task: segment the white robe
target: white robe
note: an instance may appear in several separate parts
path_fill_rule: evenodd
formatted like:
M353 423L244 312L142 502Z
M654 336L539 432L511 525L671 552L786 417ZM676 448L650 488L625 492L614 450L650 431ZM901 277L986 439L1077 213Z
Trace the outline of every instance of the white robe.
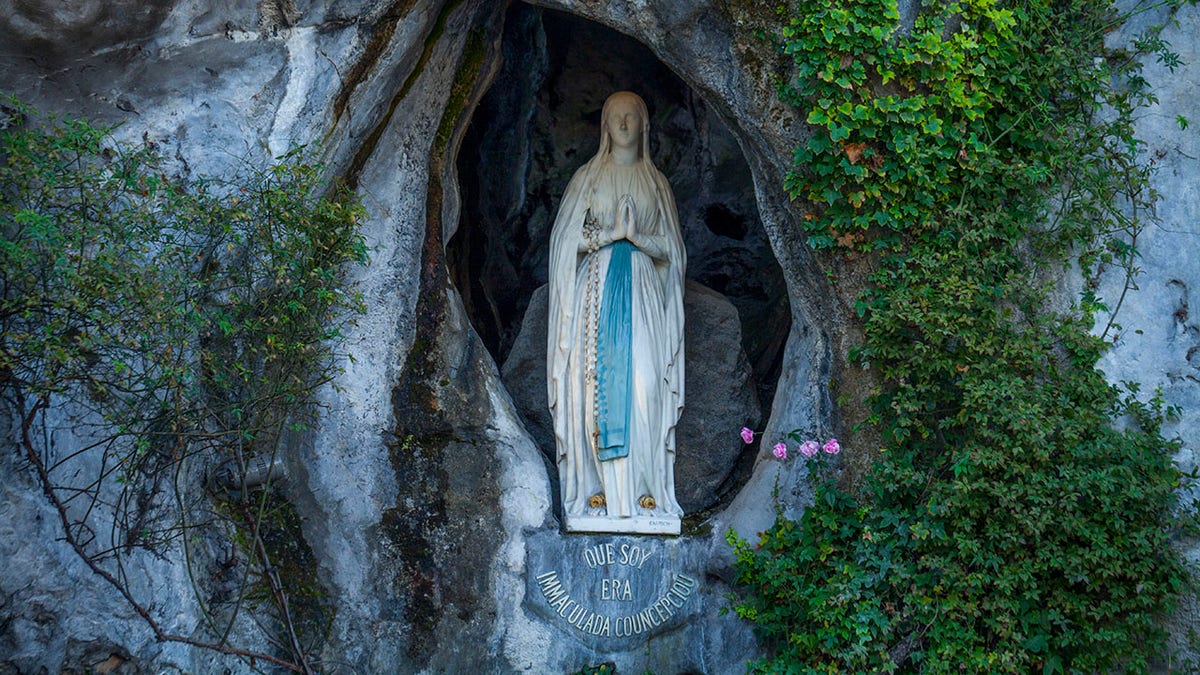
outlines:
M575 174L563 198L551 237L549 330L548 339L548 399L554 422L563 509L566 515L606 515L610 518L634 516L683 515L674 494L675 427L683 404L683 290L685 255L674 200L666 180L648 160L622 167L603 160L605 142L600 153ZM598 287L602 294L611 250L607 246L589 254L582 230L588 212L601 223L614 223L616 203L621 194L630 194L635 201L637 238L652 240L646 247L659 258L637 249L632 254L632 385L627 457L599 461L591 438L595 427L593 389L586 378L590 336L586 335L590 266L598 265ZM589 507L590 497L603 493L606 507ZM638 504L645 494L655 499L655 507L647 510Z

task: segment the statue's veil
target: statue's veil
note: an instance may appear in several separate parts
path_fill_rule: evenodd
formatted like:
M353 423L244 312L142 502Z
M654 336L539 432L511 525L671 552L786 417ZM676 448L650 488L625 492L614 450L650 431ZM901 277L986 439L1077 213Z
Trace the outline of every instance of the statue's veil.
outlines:
M634 102L641 117L643 125L641 143L639 150L639 163L653 165L650 159L649 143L650 133L650 121L647 108L643 99L635 93L627 91L621 91L610 95L603 105L601 117L600 138L599 148L595 156L586 164L590 167L595 163L604 163L610 160L611 138L608 132L608 123L614 104L620 100L630 100Z

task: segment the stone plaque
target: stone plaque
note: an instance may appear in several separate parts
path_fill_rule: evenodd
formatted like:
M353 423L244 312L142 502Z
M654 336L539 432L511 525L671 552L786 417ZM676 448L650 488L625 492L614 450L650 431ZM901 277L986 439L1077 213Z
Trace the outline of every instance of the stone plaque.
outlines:
M640 536L602 535L563 535L555 531L544 531L531 536L528 541L525 606L532 612L568 635L594 647L618 649L644 641L654 635L676 630L702 612L703 575L700 566L691 563L686 540Z

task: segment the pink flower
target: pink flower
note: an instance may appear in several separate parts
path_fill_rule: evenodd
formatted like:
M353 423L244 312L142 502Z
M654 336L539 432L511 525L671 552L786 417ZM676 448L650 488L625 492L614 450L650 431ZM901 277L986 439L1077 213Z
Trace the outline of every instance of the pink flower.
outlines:
M808 440L799 447L799 452L808 459L816 455L819 451L819 446L814 440Z
M840 444L836 438L830 438L824 445L822 449L826 454L838 454L840 451Z
M746 427L743 427L740 432L740 435L744 443L749 444L753 442L754 438L754 431Z
M787 447L785 443L781 442L773 446L773 453L775 457L781 460L787 460Z

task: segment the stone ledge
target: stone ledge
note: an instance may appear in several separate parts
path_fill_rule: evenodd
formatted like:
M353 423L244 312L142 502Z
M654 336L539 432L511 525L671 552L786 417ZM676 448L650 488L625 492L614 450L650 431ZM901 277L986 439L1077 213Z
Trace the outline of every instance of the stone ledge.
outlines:
M604 516L578 515L564 517L564 528L566 532L575 533L655 534L678 535L681 530L681 522L678 516L636 516L624 518L611 518Z

